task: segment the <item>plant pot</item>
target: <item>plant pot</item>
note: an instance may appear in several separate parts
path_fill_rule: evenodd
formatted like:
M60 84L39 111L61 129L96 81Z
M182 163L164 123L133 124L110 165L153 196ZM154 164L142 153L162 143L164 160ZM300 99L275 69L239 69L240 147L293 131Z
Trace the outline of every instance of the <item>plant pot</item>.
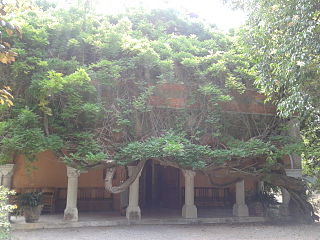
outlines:
M39 206L31 207L27 206L23 207L24 215L26 224L27 223L33 223L38 221L43 207L43 205L37 205Z

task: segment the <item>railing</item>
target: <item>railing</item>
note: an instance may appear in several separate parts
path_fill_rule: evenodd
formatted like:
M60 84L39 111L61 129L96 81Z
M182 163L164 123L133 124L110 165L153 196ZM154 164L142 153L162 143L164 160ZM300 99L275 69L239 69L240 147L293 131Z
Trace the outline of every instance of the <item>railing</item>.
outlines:
M112 210L113 206L113 201L111 193L107 192L104 188L93 187L91 188L87 187L89 188L78 188L77 203L79 212L80 211L105 211ZM67 195L67 188L58 188L57 191L57 211L63 211L65 207Z
M223 206L230 206L232 203L232 197L230 193L230 189L228 188L205 187L196 187L195 186L194 191L195 196L194 197L195 205L200 206L206 207ZM185 191L184 187L183 189L182 187L182 201L184 201Z
M103 188L94 187L90 188L78 188L78 197L77 195L78 203L78 211L104 211L111 210L113 206L113 201L111 193L109 193ZM44 199L44 207L43 212L47 212L51 213L56 212L62 212L65 208L67 196L67 188L21 188L19 189L15 189L18 195L22 193L34 191L38 191L43 192ZM15 200L17 197L15 195Z
M78 200L98 200L111 199L112 197L110 193L108 192L103 188L91 187L93 188L78 188L78 192L77 197ZM67 188L57 188L57 198L61 200L67 198Z

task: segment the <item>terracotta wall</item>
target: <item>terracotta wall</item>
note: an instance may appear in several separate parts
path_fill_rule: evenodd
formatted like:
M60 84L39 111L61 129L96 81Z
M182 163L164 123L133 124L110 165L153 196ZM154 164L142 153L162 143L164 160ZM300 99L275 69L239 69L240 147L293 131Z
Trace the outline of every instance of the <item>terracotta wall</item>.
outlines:
M24 156L20 155L17 159L13 179L13 188L40 188L46 187L63 188L67 188L67 176L66 167L64 163L60 161L53 153L49 151L45 151L37 155L38 161L31 163L26 163ZM79 187L104 187L103 169L93 169L85 173L81 173L79 179Z
M13 178L13 188L35 188L44 187L67 188L67 177L65 164L58 159L51 151L46 151L38 154L38 160L33 163L26 164L24 156L19 156L16 162L15 171ZM85 173L81 173L79 179L79 187L104 187L104 174L102 168L92 169ZM212 187L207 177L198 171L195 178L195 187ZM121 166L117 171L113 183L117 185L126 178L125 172ZM257 183L249 178L245 180L245 184L246 190L255 189ZM218 177L213 179L214 181L221 184L232 180L227 177ZM184 187L184 178L183 174L180 174L181 187Z
M273 105L264 101L266 97L255 90L246 89L245 93L240 93L234 90L231 94L233 100L229 102L225 102L219 103L223 110L223 111L227 111L243 113L267 114L276 115L276 107ZM187 99L191 92L195 90L190 86L184 84L176 83L163 83L156 86L154 93L149 99L149 105L156 107L178 108L197 108L197 103L190 105L186 104L188 103Z

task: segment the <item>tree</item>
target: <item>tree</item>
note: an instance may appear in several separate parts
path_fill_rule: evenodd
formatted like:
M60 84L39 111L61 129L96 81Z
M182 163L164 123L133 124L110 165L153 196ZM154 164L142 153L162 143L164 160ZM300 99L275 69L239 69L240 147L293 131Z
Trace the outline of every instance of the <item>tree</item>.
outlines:
M17 53L12 50L9 37L16 33L21 37L21 32L19 27L13 24L5 18L9 16L7 15L11 15L16 12L31 8L31 4L30 1L23 1L13 0L11 1L4 1L6 2L1 1L0 6L0 34L1 38L0 43L0 62L4 64L9 64L15 61ZM14 105L12 101L13 97L10 92L11 88L8 86L4 86L3 89L0 89L0 105L6 104L10 106ZM4 29L5 33L1 33Z
M308 150L303 155L305 160L307 173L317 176L319 182L320 170L320 139L320 133L319 129L320 117L320 104L319 97L320 93L319 70L319 64L320 56L319 52L320 42L320 33L319 29L320 19L320 6L318 1L313 0L309 1L303 0L274 0L270 1L260 0L253 0L249 1L232 1L237 6L241 6L248 12L249 18L247 25L243 28L243 38L244 44L247 48L250 55L254 57L258 73L258 77L255 82L261 92L267 95L277 106L279 113L282 117L298 117L301 122L302 135Z
M318 52L319 46L319 22L320 7L317 1L293 0L288 1L276 0L271 1L257 0L246 1L245 6L249 13L248 27L246 31L248 37L245 39L255 54L257 64L260 74L257 83L262 91L270 96L277 103L279 111L285 116L289 116L298 113L302 116L312 113L319 114L319 106L320 102L318 98L320 91L318 65L319 67L319 56Z

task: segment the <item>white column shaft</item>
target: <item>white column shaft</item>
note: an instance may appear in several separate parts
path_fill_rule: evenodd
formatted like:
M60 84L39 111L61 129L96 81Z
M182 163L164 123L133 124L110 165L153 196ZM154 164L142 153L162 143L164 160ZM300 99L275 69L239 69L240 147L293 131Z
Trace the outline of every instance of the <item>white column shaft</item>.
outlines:
M245 204L245 189L244 180L237 182L236 185L236 203L240 205L241 204Z
M243 217L249 216L249 213L247 205L245 203L245 189L244 180L242 180L236 183L236 202L233 207L233 214L234 216Z
M71 221L78 221L78 217L77 200L78 182L78 178L80 174L80 171L76 169L67 166L68 185L67 188L67 200L66 207L64 213L64 220Z
M137 176L137 179L131 184L129 192L130 193L129 196L129 206L138 206L139 204L139 179Z
M139 179L141 174L141 170L134 182L130 185L129 190L129 202L128 206L126 210L126 216L128 220L140 220L141 218L141 210L139 206ZM128 170L129 176L132 176L134 171L137 168L134 166L128 166Z
M190 175L192 174L189 174L185 175L185 204L188 205L194 205L194 176Z
M67 197L66 209L67 208L76 208L77 206L77 197L78 181L78 177L68 177Z
M194 178L196 173L194 171L188 170L182 170L185 178L185 203L182 209L182 216L185 218L197 218L197 209L194 203Z
M7 188L10 189L11 187L12 178L12 174L8 174L2 177L2 185Z
M258 184L258 190L257 188L258 193L263 193L264 191L264 181L259 181Z

